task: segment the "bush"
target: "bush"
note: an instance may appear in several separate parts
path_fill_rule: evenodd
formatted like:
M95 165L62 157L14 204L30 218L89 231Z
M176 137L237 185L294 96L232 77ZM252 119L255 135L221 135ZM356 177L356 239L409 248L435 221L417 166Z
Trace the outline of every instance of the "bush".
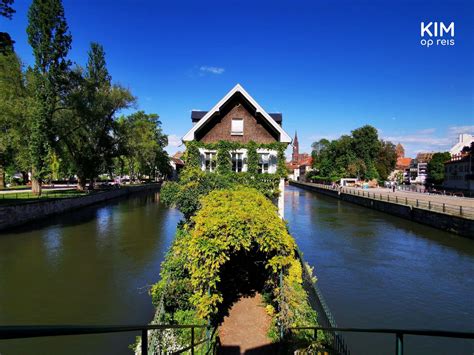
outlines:
M161 201L166 205L178 208L185 216L188 219L195 214L200 207L200 199L212 191L233 188L237 186L244 186L254 188L265 196L270 199L277 197L279 193L278 189L280 178L274 174L267 174L237 173L231 172L220 174L202 171L200 168L186 168L182 173L178 182L168 182L164 184L161 193Z

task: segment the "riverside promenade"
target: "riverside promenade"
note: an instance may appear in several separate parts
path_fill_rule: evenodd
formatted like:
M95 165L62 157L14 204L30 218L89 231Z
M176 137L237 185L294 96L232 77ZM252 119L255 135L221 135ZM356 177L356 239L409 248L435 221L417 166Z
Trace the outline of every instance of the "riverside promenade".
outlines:
M379 188L366 189L347 187L342 187L335 189L328 185L302 182L290 181L291 185L314 191L340 199L349 202L357 204L408 219L460 235L470 238L474 238L474 199L459 197L439 195L431 195L422 193L403 191L397 191L393 192L387 189Z

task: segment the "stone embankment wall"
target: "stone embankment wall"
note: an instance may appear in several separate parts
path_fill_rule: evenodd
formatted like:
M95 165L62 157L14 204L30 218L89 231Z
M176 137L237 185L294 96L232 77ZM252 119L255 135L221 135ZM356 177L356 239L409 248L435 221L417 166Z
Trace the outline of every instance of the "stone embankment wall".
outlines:
M33 202L14 205L0 206L0 230L14 227L28 223L32 221L56 214L98 203L137 192L153 190L160 190L160 184L149 184L140 186L127 186L116 189L96 193L89 195L71 198L63 198L43 200Z
M414 221L469 238L474 239L474 220L467 218L447 214L430 210L395 203L395 202L382 201L360 196L343 193L339 194L337 190L329 190L321 188L313 184L291 181L290 184L299 187L333 197L345 201L353 203Z

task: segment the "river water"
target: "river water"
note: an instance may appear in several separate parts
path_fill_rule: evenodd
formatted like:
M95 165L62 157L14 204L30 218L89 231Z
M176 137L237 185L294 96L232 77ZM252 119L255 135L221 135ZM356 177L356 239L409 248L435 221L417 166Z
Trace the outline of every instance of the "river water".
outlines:
M154 314L151 300L146 291L147 286L157 281L161 262L174 236L177 224L182 215L176 210L166 208L160 204L158 194L143 193L126 199L121 199L68 213L50 219L46 222L0 235L0 325L43 324L96 324L100 325L147 324ZM73 336L0 341L0 354L131 354L128 345L133 342L137 333L120 333L111 335Z
M421 328L474 331L474 242L421 225L289 186L286 192L285 218L307 261L315 267L321 289L340 326ZM145 193L68 213L16 230L0 234L0 325L41 324L141 324L149 322L153 315L151 300L146 291L148 286L157 280L161 261L173 239L177 224L181 217L180 212L161 206L158 194ZM77 336L0 341L0 354L130 354L128 347L137 333L109 335ZM406 337L406 354L473 354L473 342ZM347 339L354 354L393 354L395 341L391 336L354 337L349 335Z
M432 329L474 332L474 241L403 219L294 187L288 187L285 196L285 215L291 231L304 255L305 260L313 266L319 280L318 284L339 326L344 327L378 328ZM474 341L405 336L405 354L474 354ZM354 354L395 354L395 337L391 335L357 335L344 334Z

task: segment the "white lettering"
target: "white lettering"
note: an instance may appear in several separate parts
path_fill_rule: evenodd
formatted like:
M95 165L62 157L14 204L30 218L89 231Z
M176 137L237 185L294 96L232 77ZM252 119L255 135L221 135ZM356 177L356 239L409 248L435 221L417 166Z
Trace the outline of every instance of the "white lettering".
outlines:
M430 32L429 28L432 26L433 22L428 22L430 23L425 26L425 23L423 22L421 22L421 36L424 37L424 34L426 31L431 38L434 35Z
M451 22L449 26L447 28L443 22L441 22L440 25L440 35L442 38L444 33L448 34L449 31L452 38L453 36L454 38L454 22Z

